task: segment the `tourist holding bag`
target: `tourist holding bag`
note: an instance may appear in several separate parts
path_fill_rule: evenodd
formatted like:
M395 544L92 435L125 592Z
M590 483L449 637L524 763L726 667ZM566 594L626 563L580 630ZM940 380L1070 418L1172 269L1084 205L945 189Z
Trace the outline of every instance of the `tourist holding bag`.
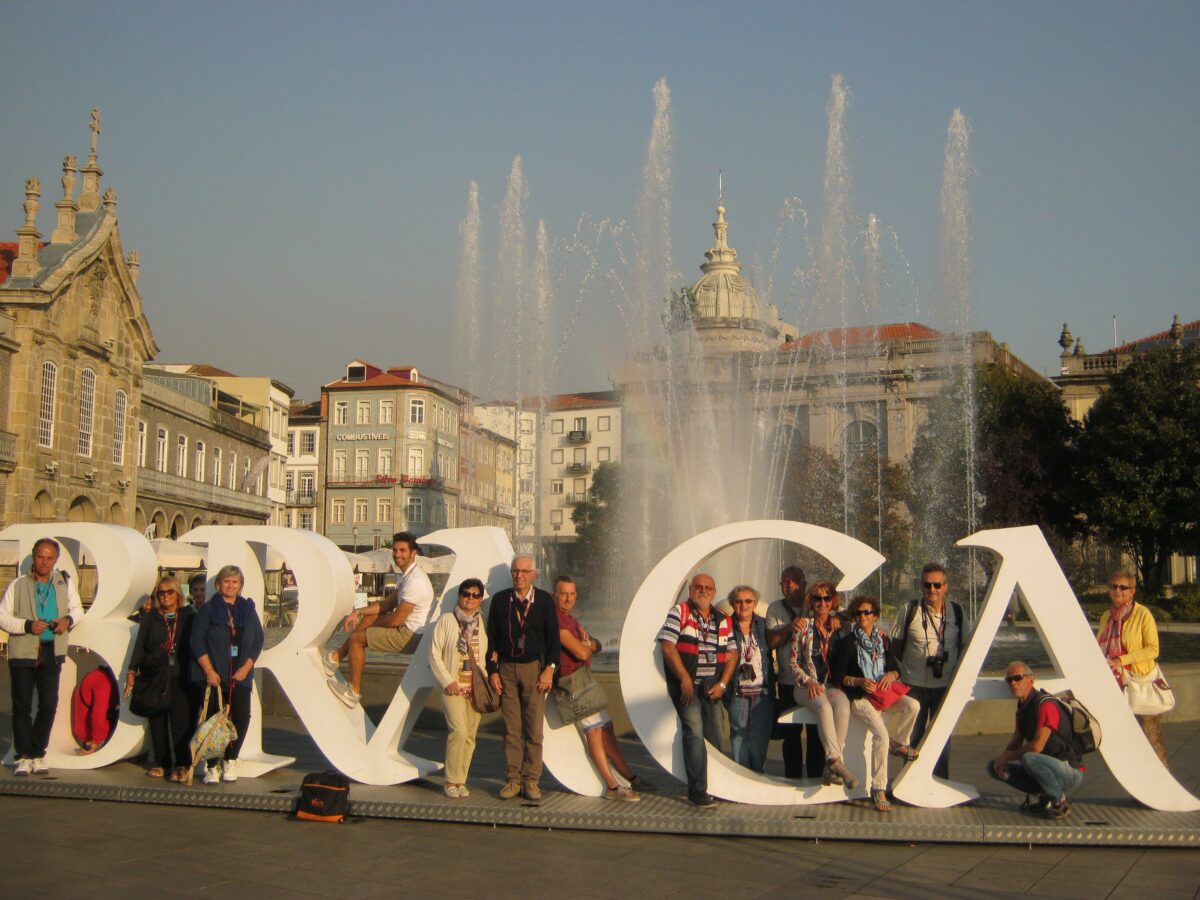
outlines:
M1098 634L1098 641L1110 667L1144 733L1165 767L1169 763L1161 734L1161 715L1174 707L1175 698L1158 665L1159 643L1157 628L1152 615L1145 606L1135 603L1136 583L1132 575L1120 569L1108 577L1108 588L1111 606L1101 617Z

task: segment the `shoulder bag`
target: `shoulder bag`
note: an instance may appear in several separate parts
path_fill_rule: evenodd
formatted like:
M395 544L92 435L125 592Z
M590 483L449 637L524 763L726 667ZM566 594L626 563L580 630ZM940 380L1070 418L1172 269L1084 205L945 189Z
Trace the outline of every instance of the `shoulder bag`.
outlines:
M564 724L571 724L608 709L608 701L603 689L593 676L589 667L584 665L568 675L559 677L553 691L553 696L560 718Z
M195 766L202 760L221 759L230 743L236 740L237 736L236 728L230 720L230 706L225 702L220 684L216 686L220 708L217 713L207 719L203 718L207 710L213 686L207 684L198 719L199 723L190 743L192 762L187 774L186 783L191 786Z
M471 658L471 673L472 689L469 701L471 706L477 713L484 714L496 712L500 708L501 702L500 694L492 686L486 672L486 668L476 659Z
M1175 696L1160 667L1156 664L1153 670L1145 675L1137 675L1129 671L1125 672L1126 682L1124 692L1132 712L1136 715L1148 716L1161 715L1173 709L1175 705Z
M138 669L130 696L129 709L135 715L147 717L163 712L170 708L171 697L170 688L171 667L164 662L160 665L149 665L144 662Z

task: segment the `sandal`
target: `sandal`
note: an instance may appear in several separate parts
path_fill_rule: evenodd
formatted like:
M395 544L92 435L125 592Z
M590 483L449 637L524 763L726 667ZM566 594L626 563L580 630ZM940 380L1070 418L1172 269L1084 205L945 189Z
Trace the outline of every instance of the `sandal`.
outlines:
M890 752L894 755L902 758L909 762L916 761L919 757L919 751L909 746L898 743L893 743L890 748Z
M168 780L174 783L182 783L186 777L186 770L181 767L172 770L168 777Z
M877 790L872 792L872 800L876 811L883 813L890 812L892 809L885 790Z
M157 778L163 778L165 773L163 767L154 767L149 769L146 773L148 777Z

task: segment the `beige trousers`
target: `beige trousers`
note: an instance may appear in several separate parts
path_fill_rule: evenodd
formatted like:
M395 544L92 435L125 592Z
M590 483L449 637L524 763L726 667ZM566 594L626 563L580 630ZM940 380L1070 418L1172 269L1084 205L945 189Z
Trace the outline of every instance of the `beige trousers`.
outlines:
M445 781L449 784L465 784L476 743L476 735L481 716L471 706L468 698L464 696L443 694L441 699L448 728L445 756Z
M903 696L885 712L881 713L865 697L851 701L851 711L854 716L864 722L873 739L870 776L871 790L886 790L888 782L887 756L890 746L889 730L884 720L885 715L893 724L892 736L901 744L908 745L920 706L912 696Z

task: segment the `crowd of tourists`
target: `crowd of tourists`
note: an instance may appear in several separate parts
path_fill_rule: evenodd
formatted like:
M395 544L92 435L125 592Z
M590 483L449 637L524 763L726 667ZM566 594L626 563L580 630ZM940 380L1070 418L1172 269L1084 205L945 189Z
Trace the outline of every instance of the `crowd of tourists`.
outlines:
M688 801L709 809L707 743L754 772L764 772L771 739L781 739L783 775L852 790L865 781L875 810L889 812L888 755L909 764L942 703L971 631L962 607L950 598L946 568L933 562L920 571L920 597L900 606L890 627L882 626L879 600L866 594L844 601L829 580L808 585L803 569L788 565L779 576L780 596L759 613L760 593L744 583L729 590L722 610L714 578L702 571L689 581L686 597L671 606L657 636L669 694L680 723ZM499 798L541 800L542 746L548 700L561 723L575 725L609 799L634 803L657 786L633 771L619 747L605 692L591 672L591 661L603 646L574 615L578 598L575 580L559 575L550 594L534 585L537 574L532 557L518 554L511 563L512 587L496 592L484 617L485 584L475 577L459 584L455 608L438 617L433 586L417 560L420 550L415 536L403 531L392 538L397 584L384 597L338 622L341 645L322 656L331 692L348 707L360 704L366 649L426 654L441 696L447 725L444 791L452 799L469 797L468 777L482 715L499 710L503 719L505 778ZM233 726L227 747L201 767L204 784L237 781L238 755L250 721L254 666L263 648L264 632L254 602L242 595L244 575L232 564L215 573L215 592L206 600L206 576L193 577L186 597L177 579L164 575L133 618L139 626L123 685L131 710L148 718L151 743L147 775L191 784L197 724L221 710ZM58 566L59 544L45 537L33 546L31 572L14 580L0 599L0 628L8 632L16 776L43 774L69 632L83 615L77 587ZM1014 661L1004 678L1017 704L1013 737L986 773L1027 794L1023 808L1051 819L1069 814L1069 795L1083 780L1083 763L1065 702L1037 688L1029 665ZM1159 679L1157 630L1148 609L1134 602L1135 579L1120 570L1109 577L1110 608L1101 620L1098 641L1114 677L1126 692L1146 736L1165 766L1160 719L1149 697ZM103 666L83 679L72 701L72 729L81 753L96 753L108 738L116 718L116 678ZM850 719L859 719L872 739L863 771L851 771L845 756ZM947 742L932 772L949 779L951 745ZM794 707L804 711L805 725L779 719Z

